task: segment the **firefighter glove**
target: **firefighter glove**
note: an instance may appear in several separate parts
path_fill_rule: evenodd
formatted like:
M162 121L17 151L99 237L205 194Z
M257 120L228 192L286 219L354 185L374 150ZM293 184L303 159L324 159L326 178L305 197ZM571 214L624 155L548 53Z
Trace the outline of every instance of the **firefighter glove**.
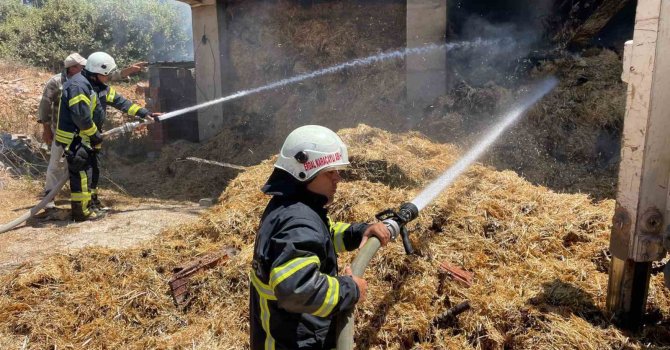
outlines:
M99 132L101 131L96 131L96 133L90 137L91 144L94 148L99 149L103 141L103 137L102 133Z

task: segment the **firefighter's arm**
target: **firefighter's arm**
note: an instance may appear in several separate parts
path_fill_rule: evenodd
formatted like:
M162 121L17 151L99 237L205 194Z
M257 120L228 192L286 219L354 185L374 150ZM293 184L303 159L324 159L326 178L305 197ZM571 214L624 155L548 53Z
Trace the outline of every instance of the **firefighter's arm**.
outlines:
M109 90L106 96L106 102L113 107L131 116L137 116L141 118L146 118L152 114L148 109L144 108L137 104L127 99L119 93L112 87L109 87Z
M329 224L333 243L337 253L354 250L359 247L363 237L363 234L370 225L363 223L357 223L351 224L343 222L335 222L330 219Z
M95 94L90 95L89 92L82 88L77 86L71 86L68 90L68 108L71 114L73 123L79 128L81 134L89 137L93 145L101 144L102 140L101 136L95 124L92 119L91 107L94 102L90 100L90 96L95 96Z
M38 110L38 123L49 124L51 123L52 104L58 100L60 94L60 90L59 86L57 82L53 77L47 83L44 89L39 105Z
M330 221L330 230L335 248L338 253L355 250L365 244L368 238L373 236L379 239L383 247L390 241L390 233L387 227L382 223L369 224L363 223L358 223L350 224L342 222L336 222Z
M137 62L123 69L112 72L110 79L112 81L118 81L130 76L138 73L148 66L148 62Z
M279 306L287 311L297 313L307 313L321 317L327 317L335 313L351 308L359 300L359 293L358 288L351 276L330 276L319 271L320 263L319 254L325 256L323 236L313 222L303 219L294 221L272 238L272 251L276 252L277 256L273 261L269 278L269 285L273 290Z

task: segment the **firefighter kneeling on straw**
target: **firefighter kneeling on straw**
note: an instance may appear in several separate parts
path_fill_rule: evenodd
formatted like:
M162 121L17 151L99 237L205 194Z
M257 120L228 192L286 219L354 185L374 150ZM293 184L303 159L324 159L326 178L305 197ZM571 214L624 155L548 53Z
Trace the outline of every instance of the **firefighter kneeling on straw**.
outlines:
M377 237L383 246L390 241L390 233L384 224L349 223L333 222L327 215L326 206L332 203L341 178L338 171L349 165L347 148L337 134L324 126L309 125L298 128L289 134L283 145L274 169L262 190L272 197L261 218L261 225L256 237L250 282L250 349L328 349L336 347L336 317L341 311L350 309L358 302L364 300L367 287L366 280L351 275L351 270L347 268L344 276L338 276L337 253L353 250L363 245L369 236Z

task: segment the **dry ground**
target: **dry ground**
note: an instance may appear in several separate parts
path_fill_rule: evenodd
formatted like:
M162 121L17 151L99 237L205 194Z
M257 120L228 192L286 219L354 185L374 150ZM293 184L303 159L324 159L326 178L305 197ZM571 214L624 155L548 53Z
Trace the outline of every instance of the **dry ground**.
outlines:
M10 271L24 263L38 261L50 255L71 253L81 248L93 246L121 249L127 248L154 237L167 227L188 223L198 217L203 210L196 203L185 201L171 201L132 197L105 189L100 195L112 208L104 219L96 222L75 223L69 220L69 204L65 195L61 194L57 203L59 210L50 218L40 217L32 219L13 230L0 235L0 274ZM5 178L4 185L0 190L0 222L8 222L36 204L41 188L41 183L27 180L19 181Z

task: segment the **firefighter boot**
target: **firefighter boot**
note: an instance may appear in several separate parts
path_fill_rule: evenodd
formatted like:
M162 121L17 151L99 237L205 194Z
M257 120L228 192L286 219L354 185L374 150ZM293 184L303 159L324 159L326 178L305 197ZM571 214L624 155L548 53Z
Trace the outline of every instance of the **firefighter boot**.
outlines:
M91 200L89 204L89 209L90 209L96 212L105 212L109 210L109 208L103 205L101 201L99 199L97 194L92 194L91 196Z
M98 212L91 210L87 209L84 212L84 208L81 202L71 202L72 214L72 220L76 222L89 221L94 221L100 219L104 217L104 212Z

